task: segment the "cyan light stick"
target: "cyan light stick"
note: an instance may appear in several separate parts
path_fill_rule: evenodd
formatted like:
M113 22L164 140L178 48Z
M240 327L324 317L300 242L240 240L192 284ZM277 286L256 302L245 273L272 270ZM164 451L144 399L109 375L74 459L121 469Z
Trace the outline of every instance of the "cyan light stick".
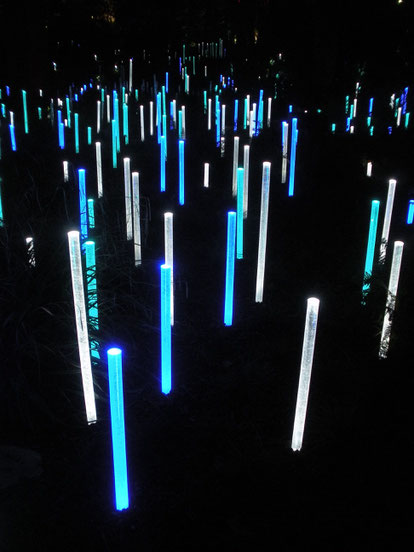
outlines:
M389 184L387 197L386 208L384 219L381 241L379 258L379 262L384 263L385 261L391 221L394 199L395 195L396 183L396 179L390 179Z
M292 129L291 152L290 162L289 175L289 189L288 194L290 197L294 195L294 186L295 172L296 154L297 138L298 134L297 127L297 119L293 117L292 122Z
M271 162L264 162L263 165L261 198L260 223L259 237L258 256L256 284L256 291L255 302L263 302L264 279L267 237L268 219L269 195L270 173L271 166Z
M164 238L165 260L165 265L171 267L171 303L170 307L171 321L171 325L174 326L174 279L173 274L174 270L173 251L173 215L170 211L164 214Z
M244 172L244 168L238 168L237 171L237 225L236 248L236 255L237 259L243 259L243 210Z
M80 223L80 234L82 246L82 249L84 241L88 238L88 224L87 205L86 194L85 173L85 169L78 169L79 193L79 201Z
M84 243L85 249L86 279L87 285L87 300L88 318L90 326L93 330L99 330L98 311L97 284L96 279L96 263L95 242L89 240ZM91 356L100 360L99 347L98 340L90 339Z
M128 145L129 143L129 133L128 112L128 105L127 103L123 103L123 132L125 144Z
M239 155L239 138L238 136L234 136L233 158L233 162L232 183L232 193L233 197L236 197L237 193L237 174Z
M179 203L180 205L184 205L184 198L185 194L184 185L184 140L179 140Z
M132 213L131 188L131 179L130 162L130 158L123 158L124 172L124 179L125 201L126 225L126 232L127 240L133 240Z
M204 114L206 114L207 110L207 92L205 89L203 92L204 105L203 103L204 107Z
M114 347L107 350L110 409L112 445L115 494L115 508L119 511L124 510L129 508L128 478L126 448L123 387L122 364L122 350Z
M24 111L24 122L25 134L28 134L29 130L28 121L27 106L27 102L26 91L22 89L23 113Z
M66 104L67 120L68 128L71 128L71 113L70 104L70 100L68 96L66 96Z
M117 158L116 129L116 122L113 118L112 123L112 154L113 168L117 168Z
M307 307L305 327L298 390L295 415L291 449L294 451L300 451L302 447L309 392L314 353L318 317L318 313L320 301L316 298L309 298L307 301Z
M413 224L414 212L414 200L409 200L409 204L407 216L407 224Z
M226 260L225 292L224 309L224 324L227 326L231 326L233 322L234 285L235 257L236 231L236 212L230 210L227 215L227 237Z
M89 125L87 128L87 141L88 145L91 145L92 141L92 129Z
M140 202L139 179L139 172L132 172L132 184L133 206L133 228L134 250L134 256L135 266L140 266L142 261L141 256L141 233L140 210Z
M402 241L395 241L394 246L391 270L388 288L386 305L381 336L380 348L379 353L379 358L382 359L386 358L388 353L393 315L394 315L397 292L404 244Z
M16 151L17 150L15 134L15 130L14 125L10 124L9 123L9 127L11 144L12 151Z
M78 153L79 153L79 128L78 113L75 113L74 115L75 129L75 152Z
M171 267L165 264L160 266L161 278L161 390L164 395L170 393L172 387L171 366L171 314L170 310L171 300Z
M373 200L371 205L371 209L369 231L367 249L364 273L363 293L362 304L365 304L367 295L370 289L370 285L369 278L371 278L375 248L378 219L380 202L377 200Z
M156 97L157 104L156 107L156 115L157 135L158 143L160 143L161 139L161 128L162 124L161 109L161 93L158 93Z
M97 418L95 400L90 354L85 301L83 281L82 266L80 246L80 239L78 231L70 231L68 234L68 239L70 258L72 286L73 292L75 317L82 378L84 397L87 419L89 424L96 422Z

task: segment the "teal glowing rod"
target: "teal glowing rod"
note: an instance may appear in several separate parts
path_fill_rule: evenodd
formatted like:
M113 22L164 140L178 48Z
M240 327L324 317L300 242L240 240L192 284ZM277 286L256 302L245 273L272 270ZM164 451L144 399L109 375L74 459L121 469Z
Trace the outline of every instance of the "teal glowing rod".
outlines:
M74 115L75 127L75 152L78 153L79 153L79 128L78 113L75 113Z
M29 130L28 121L27 106L27 102L26 91L22 89L23 113L24 111L24 122L25 134L28 134Z
M233 319L234 280L235 262L236 227L236 212L230 210L227 215L227 238L226 261L225 291L224 310L224 324L231 327Z
M365 266L364 273L363 293L362 304L364 305L366 301L366 297L370 289L370 282L366 281L371 277L372 273L373 262L375 250L376 237L380 202L377 200L373 200L371 205L371 209L369 231L367 249Z
M180 205L184 205L184 193L185 195L184 188L184 140L179 140L179 203Z
M164 395L170 393L172 387L171 366L171 282L171 266L164 264L160 265L161 285L161 390Z

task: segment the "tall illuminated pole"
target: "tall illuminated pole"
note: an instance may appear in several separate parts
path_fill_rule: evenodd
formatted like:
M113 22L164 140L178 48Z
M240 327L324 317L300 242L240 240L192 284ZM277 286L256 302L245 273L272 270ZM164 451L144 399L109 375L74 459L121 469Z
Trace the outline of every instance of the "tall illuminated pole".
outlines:
M173 215L170 211L164 214L164 237L165 259L165 264L171 268L171 304L170 308L171 320L171 325L174 325L174 297L173 258Z
M133 206L133 230L134 250L134 254L135 266L140 266L142 261L141 256L141 234L140 211L140 203L139 180L139 172L132 172L132 184Z
M171 380L171 314L170 310L171 304L171 267L165 264L160 266L161 276L161 390L163 394L168 394L171 390L172 385Z
M204 163L204 179L203 186L207 188L209 187L209 163Z
M126 230L127 240L133 240L132 215L131 189L131 179L130 162L130 158L123 158L124 170L124 179L125 201L126 223Z
M406 223L409 224L413 224L414 216L414 200L409 200L409 205L407 214L407 218Z
M281 182L282 184L286 183L287 167L287 162L288 140L288 131L289 127L288 123L284 121L283 123L282 121L282 169Z
M379 358L386 358L387 356L390 340L390 336L393 316L395 309L395 305L397 293L402 257L404 243L400 241L395 241L394 246L391 270L388 288L386 306L383 323L379 354Z
M365 265L364 272L363 295L362 304L365 304L365 300L370 288L369 278L371 277L372 273L373 262L375 251L376 236L377 230L380 201L376 200L372 200L371 209L369 230L368 241Z
M79 193L79 201L80 223L80 231L81 241L82 245L88 236L88 226L87 203L86 194L85 173L85 169L78 169Z
M231 326L233 321L233 311L234 289L235 256L236 232L236 212L229 210L227 218L227 238L226 261L225 291L224 310L224 324L227 326Z
M380 263L384 263L385 261L390 227L395 193L396 183L396 179L390 179L389 182L388 192L387 196L386 209L384 218L380 249L379 260Z
M79 154L79 117L78 113L74 113L75 129L75 152Z
M256 284L256 291L255 302L263 302L264 276L265 269L266 249L267 238L268 218L269 196L270 173L271 163L269 162L264 162L263 165L261 198L260 223L259 237L258 256Z
M97 418L93 382L87 326L86 310L83 281L82 267L80 245L80 237L78 231L69 231L68 236L72 283L76 326L83 388L85 406L86 410L87 420L89 424L96 422Z
M180 205L184 205L184 197L185 193L184 186L184 140L179 140L179 203Z
M211 130L211 119L212 105L212 101L209 97L208 102L208 130Z
M237 225L236 248L236 255L237 259L243 259L243 213L244 179L244 168L238 168L237 171Z
M288 194L290 197L294 195L294 186L295 172L296 154L297 138L298 134L297 127L297 119L293 117L292 122L291 148L290 166L289 169L289 187Z
M267 117L267 127L270 128L271 122L271 115L272 99L270 96L268 99Z
M291 447L293 451L300 451L302 447L304 429L306 417L310 383L314 352L316 334L318 317L318 313L320 301L316 298L309 298L307 301L307 307L305 327L298 389L292 441Z
M243 157L244 180L243 201L243 218L247 219L248 209L248 200L249 178L249 158L250 148L249 144L244 146Z
M115 495L115 504L116 510L120 511L129 508L129 502L128 479L126 449L124 407L123 377L122 372L122 350L114 347L107 350L109 392L110 406L111 428L113 460Z
M23 113L24 111L24 122L25 134L28 134L29 131L28 122L27 106L27 102L26 91L22 89Z
M237 193L237 171L238 167L239 147L239 138L238 136L234 136L233 158L233 162L232 183L232 193L233 197L236 197Z
M96 149L96 158L97 178L98 198L103 196L103 186L102 167L101 146L101 142L97 142L95 143Z
M160 141L160 190L161 192L165 192L166 188L166 171L165 173L166 165L166 140L165 136L161 136Z
M87 303L88 315L90 326L93 330L99 330L98 313L97 284L96 277L96 265L95 242L90 240L89 240L84 243L85 249L86 272L87 290ZM90 344L91 346L91 355L96 358L100 358L98 350L99 345L97 341L91 340Z
M145 138L144 123L144 106L142 105L140 105L140 125L141 137L141 141L143 142Z
M17 150L15 134L15 128L13 124L9 124L10 137L11 143L12 151L16 151ZM64 146L64 142L63 141L63 146L59 146L61 147L62 150ZM59 132L59 139L60 137L61 136ZM61 145L61 140L60 143Z
M134 59L130 58L129 63L129 92L131 92L133 88L132 80L133 70L133 60Z
M149 115L150 123L150 136L153 136L154 131L153 128L153 103L154 102L150 101L149 109L150 113Z

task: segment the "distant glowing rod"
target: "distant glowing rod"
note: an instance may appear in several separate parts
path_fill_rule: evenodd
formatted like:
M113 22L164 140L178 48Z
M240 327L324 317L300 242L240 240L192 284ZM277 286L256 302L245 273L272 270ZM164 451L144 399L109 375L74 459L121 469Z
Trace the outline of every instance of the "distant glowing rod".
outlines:
M367 249L364 273L363 296L362 304L365 304L365 298L368 293L370 288L370 284L367 280L371 277L372 273L373 262L375 250L376 237L378 221L379 210L380 202L377 200L373 200L371 206L370 222Z
M75 315L80 363L87 420L89 424L96 422L97 420L94 390L90 356L89 341L87 330L87 323L83 281L81 256L80 247L80 237L78 231L69 231L68 236L72 283Z
M78 153L79 153L79 117L78 113L74 113L75 129L75 152Z
M237 259L243 259L243 209L244 175L244 168L238 168L237 171L237 225L236 248L236 255Z
M209 163L204 163L204 187L207 188L209 187Z
M111 118L110 101L110 95L106 95L107 117L107 122L110 123L111 123Z
M270 170L271 168L271 162L263 162L262 185L261 200L260 221L259 240L257 269L256 286L256 293L255 302L263 302L264 277L266 252L268 218L269 196Z
M173 105L173 125L174 129L176 128L177 124L177 113L176 104L176 100L174 99L172 103Z
M395 195L396 181L395 179L390 179L389 182L386 207L382 232L379 259L380 264L385 262L385 261L391 221L394 199Z
M128 509L129 505L128 478L127 467L124 409L124 398L122 368L122 350L118 348L111 348L107 350L110 409L113 461L115 494L115 506L117 511Z
M394 313L401 265L404 242L399 241L395 241L394 246L392 262L387 297L386 306L382 330L379 354L379 358L386 358L389 346L392 321Z
M292 122L291 148L290 166L289 169L289 187L288 194L290 197L294 195L294 187L295 171L296 155L297 137L298 133L297 128L297 119L293 117Z
M24 122L25 134L28 134L29 130L28 123L27 104L27 99L26 95L27 95L25 90L22 90L23 111L24 113Z
M371 177L372 175L372 162L369 161L367 164L367 177Z
M35 266L35 259L34 246L33 237L27 237L26 240L29 263L31 266Z
M225 298L224 305L224 324L231 327L233 319L233 308L234 286L235 256L236 225L236 213L229 210L227 218L227 239L226 262Z
M164 395L170 393L172 385L171 382L171 314L170 310L171 300L171 267L165 264L160 266L161 274L161 390Z
M171 321L171 325L174 326L174 297L173 258L173 215L170 211L164 214L164 237L165 259L165 264L171 268L171 303L170 307Z
M184 186L184 140L179 140L179 203L180 205L184 205L184 197L185 193Z
M64 132L64 123L60 122L58 127L59 137L59 147L62 149L64 149L65 145ZM14 132L14 126L13 128L13 134ZM15 147L14 150L15 152Z
M144 106L142 105L140 105L140 125L141 137L141 141L143 142L145 138L144 129Z
M130 58L129 63L129 92L131 92L133 87L132 81L133 69L133 60L134 59Z
M68 182L69 180L68 163L68 161L63 161L63 168L64 178L64 182Z
M234 131L237 131L238 121L238 99L235 99L234 106L234 123L233 127Z
M85 173L85 169L78 169L79 193L79 201L80 223L80 235L82 244L87 239L88 235L88 226L87 203L86 194Z
M153 103L154 102L150 101L150 107L149 105L150 112L149 116L150 122L150 136L153 136L154 131L153 126Z
M409 200L409 206L407 216L407 224L413 224L414 214L414 200Z
M161 136L160 141L160 190L161 192L165 192L166 188L166 169L165 171L166 165L166 140L165 136Z
M95 221L94 202L94 198L93 200L92 198L87 200L88 212L88 220L89 228L95 228Z
M127 240L133 240L132 215L131 190L131 179L130 162L130 158L123 158L124 170L124 180L125 198L126 220L126 228Z
M302 353L300 374L295 415L291 449L294 451L300 451L302 447L303 438L310 384L311 375L313 360L319 308L320 301L316 298L309 298L307 301L307 310Z
M268 99L267 120L267 127L270 127L271 123L271 115L272 99L270 96Z
M133 230L134 250L134 254L135 266L140 266L142 261L141 254L141 233L140 210L140 202L139 179L139 172L132 172L132 186L133 208Z
M101 111L101 103L99 99L97 102L97 134L101 133L100 132L100 128L101 116L100 117Z
M222 104L222 119L221 132L223 136L225 134L225 130L226 122L225 124L226 114L226 105L224 104Z
M248 201L249 179L249 156L250 148L249 144L244 146L243 157L244 180L243 201L243 218L246 220L248 212Z
M117 135L116 126L116 122L113 118L112 123L112 156L113 168L117 168L117 140L116 133Z
M96 158L97 178L98 198L103 196L103 186L102 167L101 146L101 142L97 142L95 143L96 149Z
M183 105L181 110L182 114L182 128L181 135L183 140L185 140L186 136L186 113L185 106Z
M289 125L286 121L282 122L282 173L281 182L282 184L286 183L287 167L287 162L288 140L288 133Z
M211 130L211 117L212 105L212 101L210 97L208 100L208 130Z
M12 151L16 151L17 150L16 143L15 134L15 130L14 125L10 124L9 125L10 136Z
M98 304L97 293L96 270L96 263L95 242L88 239L85 243L86 276L87 286L87 293L88 315L90 326L94 329L99 329L98 318ZM92 347L92 356L100 356L95 354Z
M237 193L237 171L238 167L239 149L239 138L238 136L234 136L233 158L233 162L232 183L232 193L233 197L236 197Z
M397 119L396 126L399 127L401 123L401 118L402 108L400 107L398 107L397 112Z

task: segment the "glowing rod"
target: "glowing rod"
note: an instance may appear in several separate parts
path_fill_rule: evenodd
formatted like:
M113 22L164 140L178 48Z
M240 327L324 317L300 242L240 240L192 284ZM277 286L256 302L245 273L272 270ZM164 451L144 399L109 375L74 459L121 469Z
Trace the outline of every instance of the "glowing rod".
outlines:
M24 122L25 134L28 134L29 130L28 123L27 106L27 102L26 91L22 89L23 112L24 110Z
M126 223L126 228L127 240L133 240L132 217L132 213L131 190L131 182L130 159L128 158L123 158L124 172L124 179L125 201Z
M134 250L134 254L135 266L141 265L141 235L140 212L140 203L139 180L139 172L132 172L132 184L133 206L133 228Z
M269 195L270 172L271 166L271 162L263 162L262 185L261 199L260 222L258 256L256 284L256 291L255 302L263 302L264 275L265 267L266 249L267 237L268 217Z
M237 259L243 259L243 210L244 172L244 168L238 168L237 171L237 225L236 248L236 255Z
M224 324L231 327L233 319L233 308L234 286L235 256L236 230L236 213L233 211L229 211L227 218L227 239L226 262L225 296L224 307Z
M26 240L27 248L29 263L31 266L35 266L35 259L34 248L33 237L27 237Z
M288 131L289 127L288 123L284 121L283 123L282 121L282 173L281 182L282 184L286 183L287 165L287 161L288 139Z
M162 123L161 110L161 93L158 93L156 97L156 117L157 133L157 137L158 143L160 143L161 137L161 127Z
M222 115L221 134L224 135L225 133L225 121L226 109L226 105L224 104L222 104Z
M182 130L181 135L183 140L187 139L186 138L186 113L185 106L183 105L181 110L182 116Z
M153 136L153 103L151 100L150 102L149 108L150 112L150 116L149 114L150 122L150 135Z
M260 90L259 97L258 116L258 128L261 129L263 128L263 113L264 109L263 100L263 90Z
M116 142L117 138L116 137L116 122L113 118L112 123L112 154L113 168L117 168L117 147Z
M371 177L372 175L372 162L369 161L367 164L367 177Z
M238 99L235 99L234 106L234 131L237 131L238 119Z
M127 103L123 103L123 132L125 143L127 146L129 142L129 135L128 114L128 105Z
M212 101L209 97L208 102L208 130L211 130L211 117L212 105Z
M392 213L395 194L396 183L396 179L390 179L389 182L386 207L382 232L379 259L380 264L385 262L386 252L389 234Z
M180 205L184 205L184 140L179 140L179 203Z
M244 146L243 157L244 180L243 187L244 187L243 194L243 218L247 219L248 209L248 198L249 176L249 156L250 148L249 144Z
M96 422L97 420L90 355L85 303L80 246L79 231L69 231L68 236L72 283L75 315L80 363L87 420L89 424Z
M68 161L63 161L63 168L64 178L64 182L68 182L69 180L68 163Z
M209 163L204 163L204 187L208 188L209 186Z
M233 158L233 162L232 183L232 193L233 197L236 197L237 193L237 171L238 167L239 149L239 138L238 136L234 136Z
M94 199L89 199L87 200L88 212L88 220L89 228L95 228L95 223L94 204Z
M15 130L14 125L10 124L9 125L10 136L12 151L16 151L17 150L16 143L15 134Z
M296 162L296 153L297 137L298 133L297 128L297 119L293 117L292 122L292 128L291 153L289 173L289 187L288 194L290 197L293 196L294 192L295 164Z
M98 198L102 197L103 195L103 188L102 167L101 146L101 142L97 142L95 143L96 149L96 158L97 178Z
M87 293L88 315L91 329L99 330L98 318L97 295L96 272L96 266L95 243L94 241L86 241L84 245L85 247ZM98 349L99 345L96 340L91 339L90 343L92 356L99 359L100 357Z
M75 113L74 115L75 127L75 152L78 153L79 153L79 128L78 113Z
M414 214L414 200L409 200L409 206L407 216L407 224L413 224Z
M101 133L100 132L100 117L101 107L101 103L98 99L97 104L97 134Z
M170 211L164 214L164 237L165 259L165 265L171 267L171 303L170 307L171 321L171 325L174 326L174 300L173 265L173 215Z
M129 504L128 480L126 451L125 428L123 387L122 364L122 350L118 348L111 348L107 350L110 409L113 462L114 474L115 496L115 506L117 511L128 509Z
M130 58L129 63L129 92L131 92L133 87L132 81L133 69L133 60L134 59Z
M292 442L291 447L293 451L300 451L302 446L310 384L316 334L319 307L320 301L316 298L309 298L307 301L307 309L305 326L299 382L295 415Z
M81 238L82 243L88 236L88 228L87 205L86 195L85 174L85 169L78 169L79 193L79 203Z
M161 136L160 143L160 190L161 192L165 192L166 188L165 165L166 161L166 141L165 136Z
M364 271L363 297L362 304L365 304L365 298L370 288L370 284L367 280L371 277L372 273L373 262L375 250L375 246L377 229L379 209L380 202L377 200L373 200L371 206L370 222L367 249L365 266Z
M140 105L140 125L141 137L141 141L143 142L145 138L144 123L144 106L142 105Z
M379 354L379 358L386 358L389 346L392 321L394 312L397 293L402 257L404 243L400 241L395 241L394 246L391 270L388 288L386 305L381 337Z
M110 123L111 123L110 103L110 94L106 95L106 100L107 100L106 104L107 108L107 122Z
M168 394L171 390L171 314L170 310L171 302L171 267L165 264L160 266L161 278L161 390L163 394Z

